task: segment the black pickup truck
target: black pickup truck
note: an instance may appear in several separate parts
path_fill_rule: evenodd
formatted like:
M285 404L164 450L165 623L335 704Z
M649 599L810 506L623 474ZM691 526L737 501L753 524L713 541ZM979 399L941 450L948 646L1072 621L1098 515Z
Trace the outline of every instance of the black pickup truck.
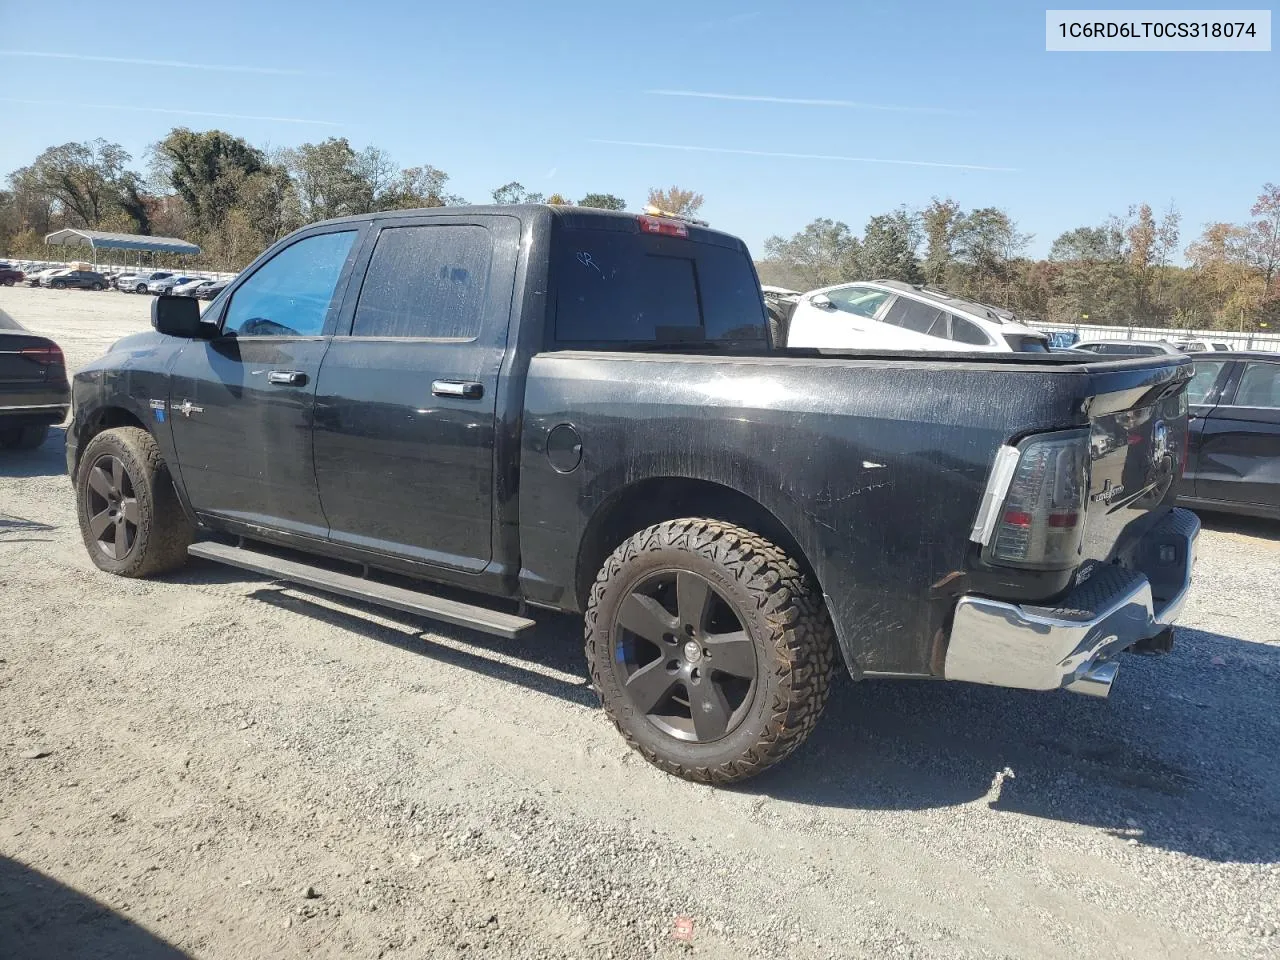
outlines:
M1049 354L853 354L774 347L752 260L741 240L676 218L539 206L503 206L384 213L311 225L271 247L200 314L189 298L159 297L150 332L127 338L75 376L67 452L86 547L99 568L128 577L163 573L194 554L297 583L510 637L532 626L531 607L583 614L588 668L607 713L632 745L667 772L722 784L748 777L791 753L816 724L839 662L856 678L935 678L1106 696L1122 650L1166 651L1188 588L1199 522L1172 505L1187 443L1187 357L1169 356L1113 361Z

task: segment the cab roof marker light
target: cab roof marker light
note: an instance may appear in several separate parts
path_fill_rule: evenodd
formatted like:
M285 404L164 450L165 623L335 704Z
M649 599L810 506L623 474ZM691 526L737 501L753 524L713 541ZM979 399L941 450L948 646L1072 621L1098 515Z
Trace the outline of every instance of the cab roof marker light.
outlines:
M971 540L984 546L988 546L998 521L1000 512L1019 461L1020 455L1018 448L1008 445L1002 445L997 452L975 523L970 535Z

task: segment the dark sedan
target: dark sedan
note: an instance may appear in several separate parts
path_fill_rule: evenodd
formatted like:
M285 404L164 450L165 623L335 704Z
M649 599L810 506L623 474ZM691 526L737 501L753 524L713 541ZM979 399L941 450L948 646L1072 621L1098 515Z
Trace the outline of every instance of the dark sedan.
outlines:
M60 423L65 419L70 403L70 393L63 354L58 345L49 339L30 332L0 310L0 449L35 449L44 442L50 425Z
M51 277L46 281L46 285L52 289L65 289L70 288L89 289L98 291L105 290L108 285L105 275L94 271L73 270Z
M1213 352L1193 355L1195 375L1188 389L1191 419L1190 448L1179 500L1187 506L1240 514L1280 519L1280 354L1257 352Z

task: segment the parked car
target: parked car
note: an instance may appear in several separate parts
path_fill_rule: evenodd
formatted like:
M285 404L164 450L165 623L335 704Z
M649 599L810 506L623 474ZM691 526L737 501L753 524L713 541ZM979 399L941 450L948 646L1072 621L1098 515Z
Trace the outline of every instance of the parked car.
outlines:
M204 312L190 298L161 296L152 303L153 330L126 338L77 374L66 451L85 548L98 568L132 578L174 569L190 554L507 637L533 628L528 607L583 614L587 663L606 712L630 744L663 770L698 781L741 781L787 756L814 728L841 660L855 678L934 678L1105 696L1123 650L1166 651L1189 584L1199 521L1172 505L1187 433L1185 355L1122 363L1045 353L901 353L892 357L775 348L750 254L741 240L678 218L558 206L521 205L385 212L314 224L274 244ZM432 583L472 591L442 598Z
M44 284L53 289L65 289L74 288L101 291L107 288L106 278L101 274L93 271L77 270L69 270L51 275Z
M1190 354L1206 352L1229 351L1233 349L1230 345L1221 341L1197 340L1185 340L1175 342L1174 346L1182 352Z
M146 291L154 295L169 293L178 285L194 282L198 279L179 274L174 274L149 281L146 285Z
M172 272L154 271L149 272L121 275L115 282L117 289L127 292L143 293L147 292L147 284L152 281L166 278L172 276Z
M195 297L201 288L213 284L215 281L203 278L195 278L179 284L175 284L171 289L167 291L170 295Z
M23 271L6 262L0 262L0 284L11 287L16 283L21 283L25 279L25 275Z
M232 281L228 280L212 280L203 283L190 295L198 299L212 300L226 288Z
M802 295L795 304L786 326L787 346L833 349L988 352L1048 352L1048 337L1020 322L1012 312L933 289L890 280L844 284L824 288Z
M47 438L49 425L60 423L65 419L70 401L70 389L62 350L53 340L31 333L4 312L0 310L0 448L25 450L38 448Z
M1187 392L1192 424L1187 467L1179 490L1179 502L1189 506L1254 516L1280 519L1280 354L1242 351L1216 351L1193 356L1195 374Z
M61 267L51 267L33 273L27 274L26 281L29 286L36 287L46 285L47 281L54 276L69 272L69 268Z
M1072 348L1076 350L1086 351L1103 356L1126 357L1182 354L1186 352L1165 341L1108 339L1106 340L1085 341L1077 342Z

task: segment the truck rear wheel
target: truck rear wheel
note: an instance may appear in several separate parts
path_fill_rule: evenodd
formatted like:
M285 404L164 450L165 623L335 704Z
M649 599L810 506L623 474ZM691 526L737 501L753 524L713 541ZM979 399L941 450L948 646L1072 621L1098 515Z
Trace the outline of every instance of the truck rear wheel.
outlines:
M84 450L76 481L78 516L83 539L94 564L104 571L127 577L144 577L176 569L184 564L194 531L180 504L169 473L153 436L138 427L119 427L102 432L93 438Z
M836 661L833 630L818 588L782 549L749 530L716 520L680 519L652 526L634 535L610 555L593 584L586 612L586 652L592 677L607 714L631 746L662 770L694 781L727 784L747 779L786 757L808 737L825 706Z

